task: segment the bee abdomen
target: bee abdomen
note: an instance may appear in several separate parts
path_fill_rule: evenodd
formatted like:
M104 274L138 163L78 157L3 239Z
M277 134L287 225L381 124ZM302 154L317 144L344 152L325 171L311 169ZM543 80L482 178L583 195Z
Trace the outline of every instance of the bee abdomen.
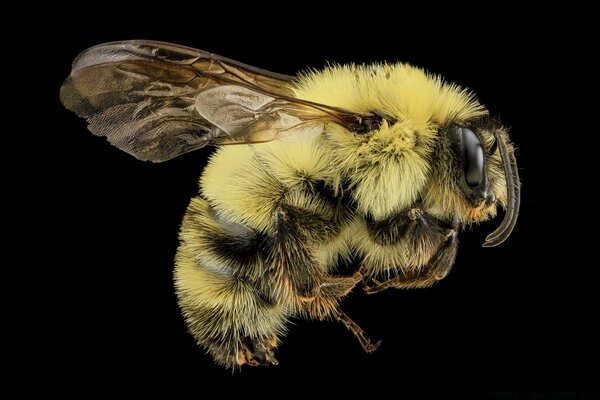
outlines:
M278 337L284 334L288 310L277 301L273 294L263 252L262 235L240 224L233 223L215 213L206 200L199 198L193 198L183 221L180 237L181 241L176 260L175 278L178 300L190 331L198 343L209 351L216 361L225 366L233 367L246 363L261 363L261 357L250 344L263 348L271 361L272 351L279 341Z
M231 222L220 216L212 209L207 201L199 197L192 199L182 225L181 232L181 239L192 253L194 258L205 268L219 274L229 275L254 281L261 279L265 273L265 237L260 233L243 225Z
M284 334L287 312L285 308L276 304L270 297L265 295L256 284L231 275L218 274L196 260L184 243L178 251L176 262L175 281L179 304L188 326L190 332L201 346L208 350L217 362L228 367L234 367L245 363L244 356L244 343L248 341L271 342L275 347L279 337Z

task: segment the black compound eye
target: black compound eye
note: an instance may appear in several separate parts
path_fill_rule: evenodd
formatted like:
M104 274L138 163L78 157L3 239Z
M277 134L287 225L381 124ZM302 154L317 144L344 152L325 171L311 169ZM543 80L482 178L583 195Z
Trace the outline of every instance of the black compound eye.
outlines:
M482 144L478 137L470 128L461 128L462 133L462 137L464 160L464 170L466 183L471 187L476 187L480 185L483 179L484 173L483 171L484 167L484 152Z

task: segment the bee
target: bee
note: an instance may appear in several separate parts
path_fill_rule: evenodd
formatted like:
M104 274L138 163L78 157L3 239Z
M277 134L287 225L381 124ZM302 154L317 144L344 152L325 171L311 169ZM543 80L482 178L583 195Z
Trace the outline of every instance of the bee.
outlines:
M65 107L87 120L89 130L142 161L162 162L208 145L217 147L200 179L198 195L191 200L181 226L174 276L179 305L193 338L221 365L231 367L277 364L274 351L286 333L288 319L294 317L339 320L354 334L367 353L378 348L339 306L343 298L359 284L368 295L392 288L404 289L429 287L449 274L458 250L457 232L466 226L495 217L499 206L506 210L500 226L485 239L484 247L496 246L505 241L515 226L519 209L520 186L514 150L507 131L469 91L408 64L335 65L294 76L273 73L200 50L162 42L137 40L107 43L87 49L74 60L71 73L62 86L60 96ZM352 276L335 273L339 264L357 265Z

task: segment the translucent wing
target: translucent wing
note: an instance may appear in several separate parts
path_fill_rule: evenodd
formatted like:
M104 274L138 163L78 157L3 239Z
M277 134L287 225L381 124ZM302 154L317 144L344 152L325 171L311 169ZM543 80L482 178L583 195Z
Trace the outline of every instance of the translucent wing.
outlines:
M94 134L107 137L112 144L142 160L163 161L210 144L244 143L269 141L286 134L299 134L318 131L325 122L339 123L359 133L378 123L379 117L371 114L361 114L304 101L293 97L292 88L294 77L269 72L199 50L171 44L151 41L126 41L103 44L86 50L75 59L71 73L61 88L61 100L66 107L87 120L89 129Z

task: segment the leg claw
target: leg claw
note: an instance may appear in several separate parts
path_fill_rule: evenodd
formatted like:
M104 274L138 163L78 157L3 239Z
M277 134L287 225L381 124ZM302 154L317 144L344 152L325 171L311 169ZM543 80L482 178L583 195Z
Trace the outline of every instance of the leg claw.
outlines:
M373 285L368 285L364 284L363 287L363 291L367 294L371 294L376 293L384 289L385 288L381 288L382 282L379 281L375 279L371 279L371 282L373 282Z
M268 339L256 339L246 338L243 343L238 355L238 364L240 365L247 364L251 366L257 366L262 365L266 366L271 365L278 365L278 362L274 355L273 350L276 344L276 338Z

